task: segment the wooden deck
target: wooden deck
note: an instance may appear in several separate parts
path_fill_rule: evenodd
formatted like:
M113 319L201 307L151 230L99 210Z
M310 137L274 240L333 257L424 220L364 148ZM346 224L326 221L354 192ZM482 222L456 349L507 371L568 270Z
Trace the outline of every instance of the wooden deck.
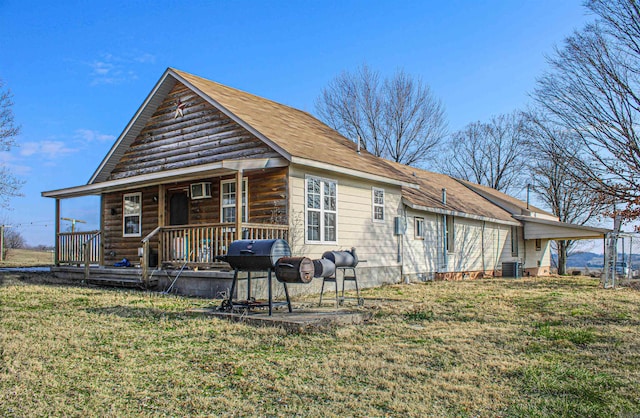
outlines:
M224 296L230 287L233 276L233 271L220 269L202 270L181 270L177 268L171 268L159 270L152 270L146 285L143 280L142 269L138 267L116 267L90 266L88 279L86 278L84 267L67 266L51 267L51 271L58 277L66 279L75 280L89 284L103 286L144 289L166 292L187 296L192 296L210 298L220 298Z

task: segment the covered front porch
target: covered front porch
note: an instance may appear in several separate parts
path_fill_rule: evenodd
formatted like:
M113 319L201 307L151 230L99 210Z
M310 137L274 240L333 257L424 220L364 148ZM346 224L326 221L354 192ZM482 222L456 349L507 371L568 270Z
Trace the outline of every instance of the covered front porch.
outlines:
M56 236L55 245L55 265L62 274L81 271L85 281L91 277L104 276L107 269L123 272L135 269L143 288L154 285L152 277L158 275L158 271L171 270L210 272L228 270L229 266L217 258L226 254L230 242L239 239L289 239L287 181L287 167L283 160L270 158L260 160L226 161L202 167L143 175L43 193L43 197L55 197ZM60 201L65 198L100 195L100 228L94 231L60 231ZM112 270L107 276L114 276Z

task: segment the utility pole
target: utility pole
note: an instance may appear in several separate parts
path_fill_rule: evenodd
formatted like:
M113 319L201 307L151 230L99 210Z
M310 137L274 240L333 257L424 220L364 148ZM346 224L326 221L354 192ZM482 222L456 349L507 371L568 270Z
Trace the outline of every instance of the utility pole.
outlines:
M5 228L9 228L12 226L6 225L0 225L0 262L4 262L4 248L5 244L4 235Z
M87 223L86 221L73 218L62 217L59 219L71 222L71 233L74 233L75 231L76 222L77 223Z

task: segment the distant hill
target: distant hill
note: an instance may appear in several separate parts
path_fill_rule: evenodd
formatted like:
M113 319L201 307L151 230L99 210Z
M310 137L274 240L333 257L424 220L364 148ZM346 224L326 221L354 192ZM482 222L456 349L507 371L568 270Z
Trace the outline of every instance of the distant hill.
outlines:
M567 261L567 267L582 268L586 267L595 268L603 268L604 255L590 252L580 252L569 255ZM631 257L631 268L635 270L640 269L640 254L633 254ZM553 263L557 264L557 255L552 253ZM622 254L618 254L618 260L622 260Z

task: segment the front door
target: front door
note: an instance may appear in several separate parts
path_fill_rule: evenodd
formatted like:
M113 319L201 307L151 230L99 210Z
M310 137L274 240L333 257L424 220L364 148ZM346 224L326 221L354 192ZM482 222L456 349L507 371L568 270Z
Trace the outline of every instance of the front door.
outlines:
M169 200L169 225L173 226L178 225L185 225L189 223L189 199L187 193L183 191L171 193Z

